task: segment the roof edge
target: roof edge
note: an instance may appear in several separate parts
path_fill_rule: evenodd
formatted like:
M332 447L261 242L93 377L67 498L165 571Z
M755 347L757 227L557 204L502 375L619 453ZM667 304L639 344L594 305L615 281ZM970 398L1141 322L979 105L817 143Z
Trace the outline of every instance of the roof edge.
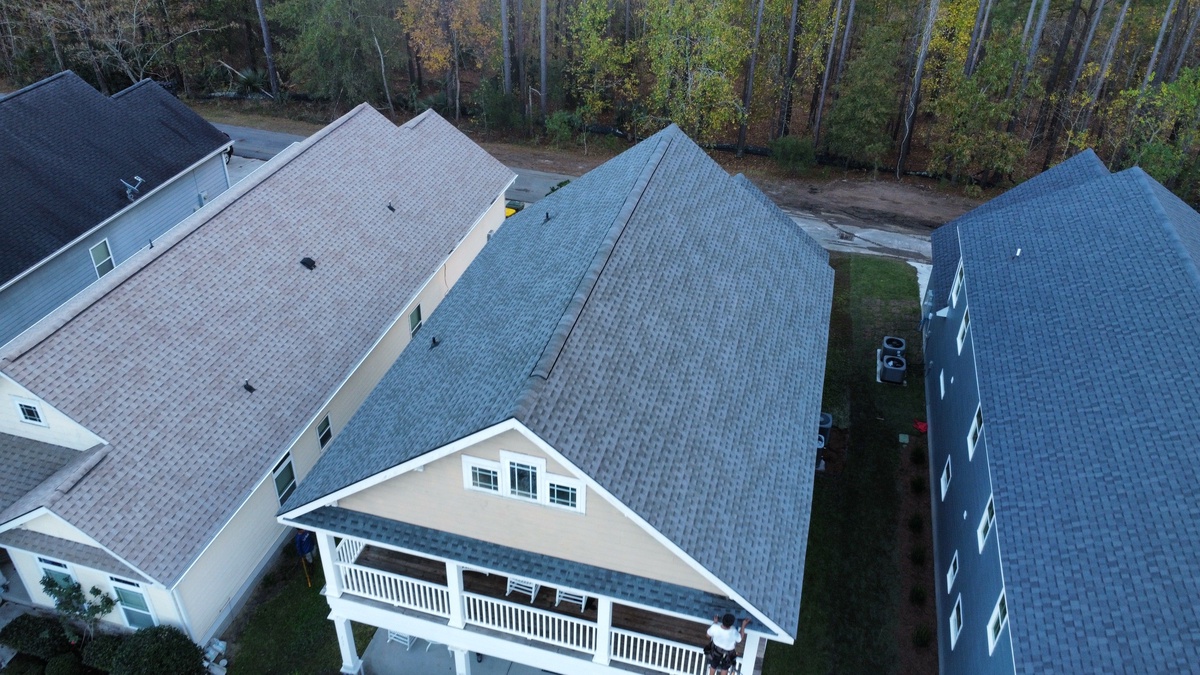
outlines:
M3 96L0 96L0 102L6 102L18 96L37 89L42 86L60 79L73 77L82 81L77 74L70 70L64 70L56 74L35 82Z
M1175 224L1167 213L1151 184L1154 179L1137 165L1119 173L1129 172L1148 199L1150 205L1158 219L1158 223L1165 232L1169 241L1176 252L1184 262L1186 271L1194 288L1200 291L1200 271L1194 258L1181 239Z

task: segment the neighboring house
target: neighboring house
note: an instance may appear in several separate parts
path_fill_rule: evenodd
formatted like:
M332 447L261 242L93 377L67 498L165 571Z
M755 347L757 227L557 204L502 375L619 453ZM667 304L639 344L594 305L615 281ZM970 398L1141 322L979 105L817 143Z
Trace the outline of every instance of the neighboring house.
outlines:
M0 98L0 250L0 345L4 344L120 264L229 187L223 154L231 147L230 139L151 80L145 80L107 98L70 71L63 72Z
M833 280L826 253L743 177L731 177L673 125L509 219L424 328L421 341L405 351L281 511L281 522L317 532L329 603L341 645L344 673L361 669L349 627L351 620L449 646L459 674L469 672L473 652L570 675L652 671L698 674L711 618L727 611L752 620L742 672L756 671L767 640L793 643L797 632Z
M62 575L122 596L123 608L106 619L131 627L163 622L180 626L203 643L229 618L290 532L274 518L279 508L473 259L503 220L504 192L515 175L431 111L397 127L365 104L284 152L0 351L0 433L91 454L73 457L57 450L51 464L32 470L19 487L26 492L0 512L0 538L34 604L52 604L38 586L43 574Z
M1193 672L1200 656L1200 511L1195 493L1200 480L1200 390L1192 370L1200 337L1200 215L1137 167L1111 175L1090 149L937 230L933 236L934 269L925 307L925 343L940 664L943 674Z

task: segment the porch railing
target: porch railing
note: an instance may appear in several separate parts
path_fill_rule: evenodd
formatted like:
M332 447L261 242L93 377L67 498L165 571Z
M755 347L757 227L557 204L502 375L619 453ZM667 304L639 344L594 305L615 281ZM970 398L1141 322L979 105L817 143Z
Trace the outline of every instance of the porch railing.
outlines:
M701 648L660 639L616 628L611 628L611 660L634 665L673 675L703 675L705 666L705 657Z
M366 545L366 541L350 538L345 538L336 546L336 562L341 563L354 563Z
M446 587L363 566L338 562L337 566L341 579L343 592L354 594L370 599L436 615L447 618L450 616L449 593Z
M464 593L465 609L465 619L467 623L496 630L520 637L547 643L562 647L591 653L595 652L597 624L472 593Z

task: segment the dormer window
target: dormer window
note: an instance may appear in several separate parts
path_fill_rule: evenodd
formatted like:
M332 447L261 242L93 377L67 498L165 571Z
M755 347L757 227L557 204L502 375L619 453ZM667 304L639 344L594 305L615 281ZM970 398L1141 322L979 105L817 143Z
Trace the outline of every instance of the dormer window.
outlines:
M464 488L474 491L485 492L512 499L580 512L585 512L585 487L581 480L571 477L548 473L545 459L501 450L499 462L466 455L462 455L462 461Z

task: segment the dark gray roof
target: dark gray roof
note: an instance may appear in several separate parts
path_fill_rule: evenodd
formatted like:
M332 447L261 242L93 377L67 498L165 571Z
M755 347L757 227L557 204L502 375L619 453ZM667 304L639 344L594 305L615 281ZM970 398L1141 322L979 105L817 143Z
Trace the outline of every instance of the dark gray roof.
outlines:
M36 487L84 453L70 449L0 432L0 514Z
M30 530L15 529L0 533L0 545L24 551L39 556L43 556L126 577L132 577L134 581L143 578L132 569L102 549L96 547Z
M121 179L132 183L136 174L146 181L139 187L142 196L230 141L226 136L152 81L144 80L108 99L73 73L68 70L0 98L0 205L0 285L52 254L129 204Z
M1200 662L1200 473L1200 388L1196 383L1197 346L1200 342L1200 277L1196 269L1200 216L1136 167L1004 208L970 214L959 221L976 358L1016 663L1018 672L1189 672Z
M508 220L421 330L425 340L440 339L437 348L415 345L406 350L286 505L291 510L510 417L519 420L785 630L794 634L799 608L815 458L813 436L820 405L833 277L826 254L784 216L727 174L673 125Z
M960 256L957 229L959 223L978 217L982 214L1014 206L1023 202L1077 186L1092 180L1109 175L1109 171L1095 153L1089 148L1046 171L1022 183L933 232L931 238L934 265L931 274L929 287L934 293L935 310L945 306Z
M502 573L523 576L550 584L659 608L703 619L735 610L729 600L700 590L513 548L342 508L323 507L293 519L296 523L346 536L377 542ZM752 620L751 629L766 630L757 620Z

